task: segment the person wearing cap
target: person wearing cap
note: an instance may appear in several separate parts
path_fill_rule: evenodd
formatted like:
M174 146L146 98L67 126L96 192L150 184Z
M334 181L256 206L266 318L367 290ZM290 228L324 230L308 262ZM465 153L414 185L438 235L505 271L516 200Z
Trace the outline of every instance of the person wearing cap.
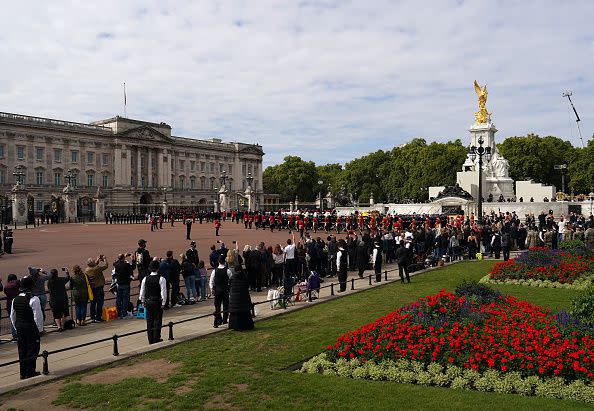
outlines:
M149 252L146 248L146 240L140 239L138 242L138 248L136 252L135 258L138 271L138 280L141 282L149 273L149 265L151 261L151 257Z
M191 235L192 219L190 218L186 218L188 219L184 220L184 224L186 225L186 240L190 240L191 239Z
M191 240L189 249L186 252L186 259L197 267L199 262L199 258L198 251L196 247L196 242Z
M160 262L155 260L149 263L150 274L143 279L141 283L140 295L140 299L145 308L147 327L147 334L149 344L157 343L162 341L161 336L163 310L167 300L167 295L166 280L158 274Z
M36 371L36 362L40 349L40 335L43 331L43 315L39 298L31 294L34 284L34 280L30 277L25 277L21 282L21 292L13 299L10 317L11 322L17 331L17 338L20 369L20 379L27 379L41 374Z

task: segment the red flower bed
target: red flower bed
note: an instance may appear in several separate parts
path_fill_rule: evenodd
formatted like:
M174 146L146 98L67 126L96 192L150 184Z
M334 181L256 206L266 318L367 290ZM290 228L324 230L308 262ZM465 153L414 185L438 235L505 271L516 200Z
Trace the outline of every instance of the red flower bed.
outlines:
M342 358L380 361L384 359L398 360L402 358L427 363L436 362L443 365L452 364L481 371L496 369L504 372L519 371L524 375L559 376L572 380L578 379L589 380L594 379L594 338L575 332L568 334L561 331L547 309L507 296L502 296L489 303L457 296L443 290L438 294L424 298L339 337L334 344L327 347L330 360Z
M583 274L590 271L594 268L594 258L541 247L533 247L518 257L504 262L497 262L489 274L489 278L493 280L508 280L512 279L529 280L539 280L571 284Z

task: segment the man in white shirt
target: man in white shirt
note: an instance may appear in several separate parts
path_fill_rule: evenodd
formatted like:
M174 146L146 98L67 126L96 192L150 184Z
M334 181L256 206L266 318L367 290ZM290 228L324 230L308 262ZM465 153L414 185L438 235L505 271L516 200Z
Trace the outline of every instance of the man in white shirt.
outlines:
M162 341L161 336L163 310L167 299L167 295L166 280L158 274L160 264L159 261L153 260L149 264L150 275L145 277L142 281L139 297L145 309L145 314L147 325L147 334L149 344L157 343Z
M20 379L27 379L41 374L36 371L36 362L40 349L40 335L43 331L43 314L39 297L31 295L31 291L34 285L34 280L30 277L24 277L21 282L21 293L13 299L11 308L10 319L17 332L17 338L20 369Z
M295 237L292 232L292 239L287 239L287 246L284 247L283 250L285 257L285 268L288 275L294 276L296 273L296 266L295 253L296 249L295 242Z

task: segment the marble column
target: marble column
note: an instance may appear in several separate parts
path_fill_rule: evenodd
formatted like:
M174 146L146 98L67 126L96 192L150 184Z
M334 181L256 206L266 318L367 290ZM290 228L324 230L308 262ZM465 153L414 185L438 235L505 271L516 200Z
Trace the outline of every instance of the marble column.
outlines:
M126 149L126 157L125 166L126 170L125 175L126 175L125 186L131 186L131 175L132 177L131 170L131 163L132 151L129 146Z
M164 166L163 165L163 149L158 149L158 151L157 158L158 156L157 165L157 185L160 190L163 186L164 188L163 170Z
M121 147L116 147L114 150L114 181L115 187L119 187L123 185L122 164L122 154Z
M137 172L136 187L141 187L142 170L141 163L141 159L142 155L141 154L141 150L139 146L136 147L137 155L137 163L136 170Z
M152 188L153 186L153 176L152 149L148 148L147 159L147 187Z

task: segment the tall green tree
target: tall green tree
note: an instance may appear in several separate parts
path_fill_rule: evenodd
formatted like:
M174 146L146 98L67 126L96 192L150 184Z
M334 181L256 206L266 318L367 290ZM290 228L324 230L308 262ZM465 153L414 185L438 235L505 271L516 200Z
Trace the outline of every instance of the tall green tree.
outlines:
M268 193L275 193L280 194L282 202L289 202L294 200L296 195L302 201L313 201L317 192L318 173L314 162L310 161L305 161L297 156L286 156L283 162L277 165L265 168L263 175L263 179L264 191Z
M530 179L545 184L554 185L559 190L561 190L561 175L559 171L554 169L554 165L569 164L576 158L576 152L580 149L575 149L570 142L553 136L541 137L535 134L528 134L527 136L519 137L509 137L497 146L499 151L508 161L509 165L510 177L517 181Z

